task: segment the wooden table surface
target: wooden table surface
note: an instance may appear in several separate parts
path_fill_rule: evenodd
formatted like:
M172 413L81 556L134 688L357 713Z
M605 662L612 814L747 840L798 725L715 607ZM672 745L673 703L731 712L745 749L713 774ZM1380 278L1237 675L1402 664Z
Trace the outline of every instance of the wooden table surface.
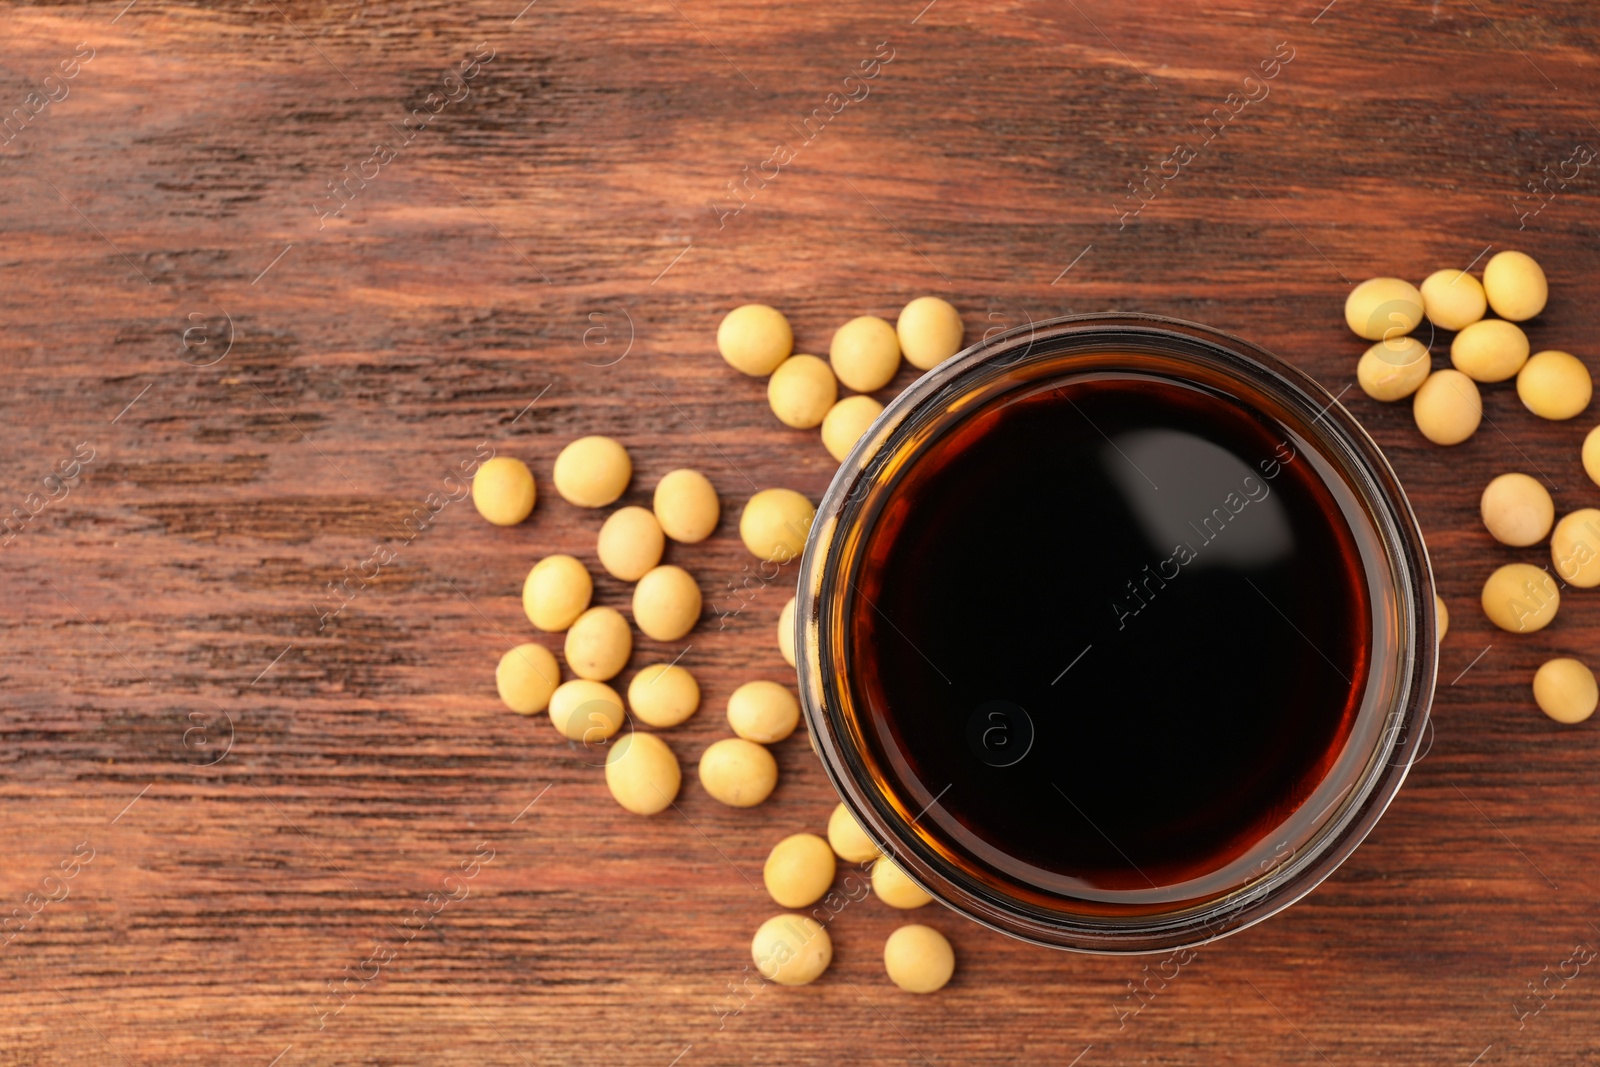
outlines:
M1406 405L1381 406L1350 387L1361 344L1341 324L1348 285L1376 273L1420 278L1515 246L1543 260L1553 293L1531 339L1594 359L1600 316L1596 222L1600 15L1576 5L1501 2L1116 5L1105 0L771 4L755 0L378 2L77 0L5 6L0 54L0 355L4 369L0 577L0 904L13 915L0 959L0 1064L1083 1064L1559 1064L1600 1062L1599 726L1556 727L1532 705L1531 672L1554 653L1595 658L1600 596L1573 591L1554 626L1526 638L1493 631L1476 606L1478 586L1498 562L1548 557L1492 543L1475 513L1487 477L1518 468L1547 480L1562 511L1600 501L1577 459L1594 411L1562 425L1534 420L1507 385L1488 389L1481 432L1448 452L1421 440ZM823 351L835 325L929 292L955 302L969 334L1070 312L1130 309L1194 318L1262 343L1315 375L1367 424L1410 488L1450 611L1430 749L1369 841L1310 898L1153 979L1154 960L1066 955L1006 940L937 907L917 913L954 942L960 969L941 995L916 999L887 983L880 948L901 917L868 899L833 920L833 968L808 988L762 986L747 969L750 932L777 909L759 888L763 857L781 835L822 828L834 796L803 736L775 746L783 780L769 804L742 811L713 802L691 775L737 683L790 677L772 637L793 571L764 584L735 536L737 510L756 487L785 484L818 498L835 468L814 434L777 425L760 384L723 365L712 340L723 311L759 299L788 313L801 351ZM669 552L700 579L707 615L683 643L638 642L632 665L679 655L703 685L703 711L666 736L689 772L677 810L642 820L611 802L592 756L498 705L491 674L501 651L532 634L519 605L521 577L540 554L567 550L592 564L600 515L559 501L548 478L558 448L587 432L618 436L637 465L625 503L645 503L659 474L685 464L708 472L726 505L714 538ZM503 530L480 521L450 475L490 449L529 461L543 490L530 523ZM597 602L626 607L627 586L600 575Z

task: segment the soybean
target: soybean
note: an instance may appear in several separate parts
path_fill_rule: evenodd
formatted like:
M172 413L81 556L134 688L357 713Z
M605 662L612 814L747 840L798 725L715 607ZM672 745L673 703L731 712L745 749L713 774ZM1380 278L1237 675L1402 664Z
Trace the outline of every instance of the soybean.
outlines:
M775 902L789 908L807 907L823 897L832 883L837 871L833 852L823 839L812 833L798 833L783 839L771 850L764 866L763 875L765 886Z
M886 904L897 909L908 910L924 906L933 899L887 857L880 857L873 864L871 880L874 893Z
M1388 402L1397 401L1413 394L1427 378L1432 367L1428 349L1413 337L1400 337L1377 342L1364 353L1357 364L1357 380L1364 392L1376 400Z
M627 694L629 707L642 721L654 727L664 728L678 725L693 715L699 706L700 692L697 682L688 670L674 664L653 664L640 670L630 683Z
M618 741L605 756L605 784L618 803L636 814L651 816L666 808L678 794L678 785L683 785L683 770L678 768L678 758L661 738L652 734L632 733Z
M1483 285L1489 306L1505 320L1522 321L1533 317L1543 310L1548 298L1548 286L1546 276L1537 262L1522 252L1507 250L1496 254L1486 264L1483 275Z
M921 924L910 924L896 929L887 940L884 949L884 964L889 977L903 991L920 994L932 993L944 987L953 975L955 960L953 950L946 938L936 930Z
M1600 701L1600 689L1591 670L1578 660L1570 658L1558 658L1547 661L1536 672L1532 687L1536 702L1549 718L1562 724L1574 724L1584 721L1592 715Z
M736 735L750 741L766 744L779 742L791 735L799 723L800 711L797 699L780 683L761 680L746 683L737 688L728 700L727 718Z
M689 632L698 620L702 609L702 594L693 577L677 566L663 565L651 570L640 579L634 590L632 605L635 622L645 634L658 641L675 641Z
M533 474L523 461L510 457L496 456L483 463L474 474L471 491L474 506L481 516L493 524L501 526L514 526L525 520L531 512L536 502L536 486Z
M568 665L580 678L603 682L614 677L622 670L631 654L632 646L631 630L623 616L613 608L602 606L588 609L575 620L567 632L564 650Z
M920 370L930 370L960 350L963 337L963 327L959 312L948 302L936 296L925 296L913 300L904 307L898 317L895 329L900 349L907 361Z
M1406 335L1416 328L1423 316L1423 298L1421 292L1408 282L1398 278L1380 277L1366 280L1354 288L1347 297L1344 311L1347 325L1359 336L1371 342Z
M1530 633L1542 629L1552 621L1559 607L1560 597L1555 581L1547 572L1533 565L1522 563L1513 563L1500 566L1486 581L1481 596L1482 607L1489 620L1503 630L1514 633Z
M1586 472L1592 481L1600 486L1600 425L1589 432L1584 441L1581 451L1581 462Z
M710 535L716 527L720 511L720 504L715 490L710 481L697 470L679 469L670 472L661 479L654 492L653 506L656 517L666 536L680 543L698 543Z
M812 355L795 355L784 361L774 372L768 382L768 404L781 422L793 428L811 428L820 425L837 398L837 380L826 362Z
M831 940L826 930L810 917L794 914L774 916L759 927L752 941L752 957L760 974L767 979L784 985L795 986L807 984L818 977L827 969L832 957Z
M795 640L794 623L797 600L792 596L779 614L777 637L779 650L785 661L791 667L797 667Z
M747 304L732 310L722 319L717 332L717 347L724 359L736 369L747 375L759 377L771 374L791 353L793 342L792 330L786 317L774 308L761 304Z
M1557 350L1547 350L1538 353L1528 360L1517 377L1516 390L1525 407L1539 417L1551 420L1564 420L1574 417L1587 407L1592 395L1592 378L1585 364L1572 354Z
M613 576L624 581L637 581L658 564L664 551L664 535L658 522L650 510L637 506L629 506L615 512L607 518L599 533L597 551L602 566Z
M596 743L614 735L621 726L625 718L621 699L613 688L601 682L581 678L568 681L556 688L549 701L549 712L552 723L562 735L573 741Z
M732 807L751 807L761 803L771 794L777 782L778 770L775 759L763 746L740 738L726 738L711 745L701 757L698 770L702 785L714 799Z
M842 463L856 443L883 410L883 405L870 396L856 395L841 399L830 408L823 420L821 434L825 448L836 461Z
M1483 285L1468 272L1454 269L1437 270L1422 282L1420 289L1425 315L1434 325L1446 330L1457 331L1483 318L1487 304Z
M558 493L568 502L581 507L595 508L609 505L621 496L628 484L632 471L631 459L623 446L612 438L596 435L580 438L570 443L559 453L554 465L553 478Z
M1454 445L1467 440L1477 429L1482 417L1482 400L1475 382L1460 371L1447 369L1434 372L1425 380L1415 395L1413 411L1416 424L1423 435L1435 444Z
M1445 602L1436 594L1435 598L1438 641L1442 642L1449 629L1449 613Z
M774 488L760 491L747 502L740 519L740 537L747 549L762 561L785 563L797 557L803 549L816 510L804 496L794 490Z
M498 694L508 708L521 714L532 714L545 710L560 680L559 666L554 655L541 645L531 642L518 645L505 653L498 663L495 676Z
M1557 576L1566 583L1581 588L1591 588L1600 584L1600 510L1585 507L1566 515L1557 523L1551 537L1551 555Z
M568 629L588 606L592 593L592 580L581 562L569 555L557 554L541 559L530 571L523 586L523 605L527 618L537 628L549 633Z
M628 811L643 815L653 815L663 810L671 804L681 786L681 771L676 757L666 743L651 733L634 732L621 739L608 753L605 765L605 778L608 789L620 805Z
M884 320L874 316L860 316L837 328L830 346L830 363L839 380L852 390L861 393L873 392L887 385L897 371L901 354L895 329Z
M1485 526L1495 539L1506 545L1525 547L1541 541L1550 531L1554 518L1554 503L1548 491L1534 478L1522 473L1507 473L1494 478L1483 491L1480 502L1480 515Z
M1525 333L1513 323L1497 319L1485 319L1467 326L1454 339L1451 346L1451 360L1456 369L1478 382L1490 383L1507 380L1517 374L1527 361L1530 347Z
M846 806L840 802L830 815L827 828L828 839L831 847L840 858L850 863L862 863L876 859L881 855L876 845L864 831Z

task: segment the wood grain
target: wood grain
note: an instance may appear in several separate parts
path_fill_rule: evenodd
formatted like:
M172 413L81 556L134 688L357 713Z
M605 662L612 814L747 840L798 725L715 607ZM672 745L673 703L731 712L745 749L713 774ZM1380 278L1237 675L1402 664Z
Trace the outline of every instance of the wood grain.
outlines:
M772 802L749 812L686 786L677 812L643 821L616 808L598 771L546 723L498 706L491 672L501 651L527 636L519 582L533 558L567 550L592 563L597 520L549 492L548 470L561 444L585 432L617 435L632 450L637 504L667 469L708 471L728 512L709 543L671 550L696 575L710 608L682 661L698 675L705 710L668 736L686 766L723 733L731 690L752 677L785 678L773 632L782 585L758 586L736 613L747 568L731 517L756 486L787 485L818 497L834 466L812 433L785 430L769 415L760 384L737 376L715 356L720 315L753 298L782 307L803 350L823 351L832 328L937 292L963 311L970 333L1069 312L1136 309L1202 320L1283 354L1339 394L1351 384L1360 345L1341 324L1347 285L1374 273L1416 278L1517 246L1543 260L1552 281L1534 346L1594 356L1597 171L1585 169L1535 216L1515 196L1596 140L1600 18L1579 4L224 2L200 8L160 0L5 5L0 117L26 108L0 147L0 512L30 515L0 553L0 911L47 904L0 950L0 1064L1483 1064L1595 1062L1600 979L1583 967L1532 1018L1526 991L1596 942L1600 919L1594 725L1561 729L1531 704L1531 672L1559 652L1594 659L1600 606L1575 593L1548 630L1513 640L1482 619L1476 589L1499 561L1542 559L1492 543L1475 518L1480 487L1496 472L1519 468L1546 478L1562 511L1597 499L1577 460L1593 411L1565 425L1538 422L1507 387L1488 390L1484 428L1446 452L1426 445L1403 406L1341 393L1400 470L1418 510L1452 617L1427 756L1368 843L1289 912L1201 952L1134 1015L1144 963L1032 949L937 913L961 960L956 980L939 997L913 998L892 989L880 947L898 920L874 901L852 905L834 923L834 965L801 990L748 986L749 934L775 908L758 889L772 842L822 827L831 789L802 738L777 745L783 783ZM546 491L530 524L509 531L446 494L446 476L484 444L528 460ZM1284 41L1294 58L1136 216L1121 223L1128 184L1157 169ZM396 555L324 627L325 587L386 546ZM828 96L883 45L892 50L862 99L837 108ZM788 144L794 156L731 217L729 189ZM62 497L25 503L81 444L94 451ZM627 590L602 575L598 602L625 605ZM641 640L634 665L683 651ZM481 58L464 94L445 75Z

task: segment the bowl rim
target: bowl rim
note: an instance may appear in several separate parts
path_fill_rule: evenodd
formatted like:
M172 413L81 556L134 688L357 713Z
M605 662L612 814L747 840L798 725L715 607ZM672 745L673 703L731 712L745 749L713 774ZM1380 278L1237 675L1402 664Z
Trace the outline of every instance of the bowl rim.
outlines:
M936 900L993 930L1048 947L1103 954L1145 953L1198 946L1251 926L1297 902L1333 873L1368 835L1403 784L1426 730L1438 666L1433 577L1425 544L1412 505L1379 446L1341 403L1310 375L1250 341L1199 323L1146 313L1112 312L1066 316L1027 324L975 343L923 375L891 401L846 456L821 500L806 541L798 577L794 632L800 700L811 743L845 806L882 851ZM1252 880L1196 909L1134 918L1043 921L1034 909L976 892L951 876L912 833L916 819L891 818L873 798L877 791L852 770L862 763L842 727L836 693L846 683L824 653L821 626L826 582L838 569L838 524L861 486L869 486L909 424L926 425L930 411L964 381L982 383L999 371L1095 342L1134 338L1147 347L1167 343L1178 358L1197 347L1250 375L1276 399L1322 409L1308 425L1323 423L1327 437L1318 444L1339 446L1353 492L1368 511L1390 565L1399 615L1398 683L1376 748L1353 786L1334 802L1345 805L1317 829L1310 844ZM941 418L959 421L948 409Z

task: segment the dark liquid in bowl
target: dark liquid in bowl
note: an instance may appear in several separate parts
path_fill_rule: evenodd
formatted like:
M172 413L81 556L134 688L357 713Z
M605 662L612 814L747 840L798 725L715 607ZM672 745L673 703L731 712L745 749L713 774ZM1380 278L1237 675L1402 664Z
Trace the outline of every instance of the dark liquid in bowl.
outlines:
M1310 458L1276 422L1232 398L1171 380L1130 374L1076 380L974 413L915 463L872 526L851 609L855 702L887 787L907 798L935 797L939 810L918 822L925 831L949 837L953 826L995 870L1038 884L1069 882L1102 891L1152 889L1203 876L1256 849L1324 780L1355 722L1369 667L1371 624L1367 583L1355 539Z

